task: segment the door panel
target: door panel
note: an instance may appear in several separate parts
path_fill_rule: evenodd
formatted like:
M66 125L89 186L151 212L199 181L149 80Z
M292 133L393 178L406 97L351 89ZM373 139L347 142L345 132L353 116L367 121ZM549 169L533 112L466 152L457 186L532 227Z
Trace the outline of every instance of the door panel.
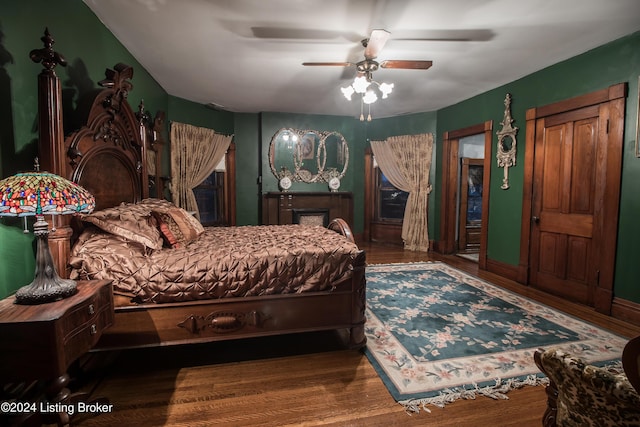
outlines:
M586 108L569 115L563 115L566 122L562 123L555 119L549 120L550 126L545 122L542 133L536 137L535 150L534 183L540 183L539 189L534 190L533 209L535 219L532 230L531 285L570 298L585 304L593 305L595 286L589 279L597 276L597 262L593 262L593 230L596 188L596 178L604 166L595 161L598 145L604 143L598 139L599 116L592 116L599 111L592 108Z

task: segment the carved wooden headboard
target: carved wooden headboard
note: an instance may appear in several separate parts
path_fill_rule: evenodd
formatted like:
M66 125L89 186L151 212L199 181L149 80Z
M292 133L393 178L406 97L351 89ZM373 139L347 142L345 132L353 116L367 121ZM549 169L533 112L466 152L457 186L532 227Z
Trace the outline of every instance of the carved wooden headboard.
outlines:
M133 75L133 68L124 64L116 64L113 70L106 69L106 78L98 83L103 88L92 101L84 125L65 139L64 144L66 158L64 175L83 186L96 197L96 209L116 206L122 202L136 202L148 196L148 179L146 159L146 139L147 129L144 120L137 118L127 101L127 96L132 87L130 80Z
M42 39L45 48L32 50L30 57L36 62L41 62L44 68L38 76L39 156L42 169L68 178L80 184L95 196L98 209L115 206L123 202L136 202L149 196L149 178L147 172L147 150L155 150L156 182L160 181L160 160L161 144L155 144L153 139L157 132L158 119L153 123L141 102L136 115L126 99L132 88L133 67L120 63L105 71L105 78L98 84L103 88L86 95L87 99L78 100L80 121L77 130L63 138L62 95L60 82L55 72L56 65L66 66L66 59L52 48L54 42L47 29ZM50 248L59 274L66 277L73 231L67 216L57 216L53 225L54 230L49 235Z

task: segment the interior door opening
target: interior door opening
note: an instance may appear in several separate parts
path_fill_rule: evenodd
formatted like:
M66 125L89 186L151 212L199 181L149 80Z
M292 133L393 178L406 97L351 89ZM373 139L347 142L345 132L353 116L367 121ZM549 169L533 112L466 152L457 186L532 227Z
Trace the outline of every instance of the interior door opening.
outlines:
M477 261L480 269L486 269L488 214L491 149L493 135L491 120L471 127L443 133L443 161L440 236L437 247L439 252L446 254L457 254Z
M480 158L461 157L461 173L460 178L458 226L457 247L457 253L477 262L480 249L480 245L482 228L482 216L483 176L484 160Z

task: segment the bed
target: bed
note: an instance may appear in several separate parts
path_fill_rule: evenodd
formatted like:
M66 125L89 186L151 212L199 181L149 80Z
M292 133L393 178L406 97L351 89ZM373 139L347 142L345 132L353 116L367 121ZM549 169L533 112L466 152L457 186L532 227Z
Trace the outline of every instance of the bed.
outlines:
M56 218L49 242L59 274L77 279L107 278L113 281L116 323L104 333L94 350L119 349L194 343L325 330L343 330L349 332L348 347L361 349L365 344L365 253L356 246L349 225L341 219L332 220L327 228L308 229L303 225L204 228L188 213L160 197L161 191L149 198L150 181L160 182L159 166L149 178L148 154L152 153L158 166L162 146L156 142L157 125L140 104L136 114L129 104L128 96L132 89L133 68L120 63L107 70L98 90L79 102L74 117L64 122L76 123L74 131L61 136L61 91L50 60L39 78L40 157L44 168L79 183L96 197L96 211L86 218ZM92 255L101 255L101 260L90 260ZM186 270L176 271L177 265L184 265ZM125 263L132 269L124 273Z

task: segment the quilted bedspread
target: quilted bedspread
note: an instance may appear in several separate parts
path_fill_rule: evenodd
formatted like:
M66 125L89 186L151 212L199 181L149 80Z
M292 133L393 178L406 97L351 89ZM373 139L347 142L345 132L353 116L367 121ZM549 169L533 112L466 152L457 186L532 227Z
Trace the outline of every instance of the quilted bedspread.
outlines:
M358 247L336 232L317 226L292 225L277 226L206 227L204 234L180 248L149 249L137 243L128 241L95 228L85 230L73 248L70 261L72 279L111 279L115 292L131 296L135 302L152 302L161 303L193 300L330 290L336 282L351 277L351 264L359 252Z

